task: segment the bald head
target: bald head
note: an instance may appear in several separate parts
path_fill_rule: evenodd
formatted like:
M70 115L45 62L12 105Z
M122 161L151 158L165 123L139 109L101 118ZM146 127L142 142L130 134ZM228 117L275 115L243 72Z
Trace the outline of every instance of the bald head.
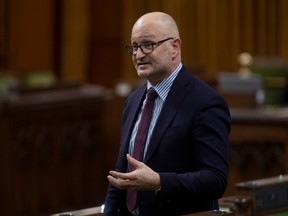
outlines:
M131 37L132 57L133 62L139 77L145 78L155 85L170 75L177 67L181 62L181 41L180 39L177 25L173 18L167 14L160 12L152 12L142 16L137 20L132 29Z
M159 35L167 37L180 38L179 33L177 25L174 19L169 15L165 13L161 12L152 12L144 15L139 18L134 25L132 31L132 35L138 32L138 31L142 31L146 32L147 30L147 34L152 34Z

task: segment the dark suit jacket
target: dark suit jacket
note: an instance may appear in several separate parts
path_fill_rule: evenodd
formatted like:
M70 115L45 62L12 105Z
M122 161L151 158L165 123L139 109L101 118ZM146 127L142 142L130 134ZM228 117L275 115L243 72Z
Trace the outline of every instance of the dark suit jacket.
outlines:
M161 187L161 191L156 194L154 191L146 191L138 192L140 215L146 216L163 215L167 216L172 215L178 215L214 209L218 209L218 204L217 199L223 195L227 186L228 170L228 137L230 130L230 117L229 110L225 101L209 86L196 78L187 71L183 66L175 80L167 97L155 126L147 152L144 161L149 167L160 174ZM127 164L126 155L128 151L130 136L140 108L145 97L146 84L132 93L127 100L125 106L123 114L121 134L121 141L119 155L115 170L122 172L126 172ZM126 191L118 189L109 184L105 205L105 215L127 215L125 199Z

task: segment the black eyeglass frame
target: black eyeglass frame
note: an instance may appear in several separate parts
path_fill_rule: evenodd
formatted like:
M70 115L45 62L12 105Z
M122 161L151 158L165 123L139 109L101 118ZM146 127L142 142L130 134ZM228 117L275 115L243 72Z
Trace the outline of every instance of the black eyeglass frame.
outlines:
M172 39L173 40L174 38L172 37L171 37L155 42L149 42L137 45L126 45L125 47L127 51L127 53L131 55L135 55L138 50L139 47L144 54L149 54L153 52L155 48L154 46L162 44L162 43ZM142 47L143 45L147 45L151 46L151 51L147 52L147 51L145 52Z

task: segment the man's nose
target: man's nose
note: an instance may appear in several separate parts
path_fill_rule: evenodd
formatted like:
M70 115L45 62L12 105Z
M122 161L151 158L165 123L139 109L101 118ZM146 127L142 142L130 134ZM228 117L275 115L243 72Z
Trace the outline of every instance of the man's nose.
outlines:
M146 55L142 50L140 47L136 50L135 54L134 54L136 59L137 59L141 58Z

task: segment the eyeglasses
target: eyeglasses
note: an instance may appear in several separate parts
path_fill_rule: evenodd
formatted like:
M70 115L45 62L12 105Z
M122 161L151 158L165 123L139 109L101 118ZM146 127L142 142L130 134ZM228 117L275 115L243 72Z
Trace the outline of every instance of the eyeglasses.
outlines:
M153 52L155 48L154 46L162 44L162 43L175 38L170 37L168 38L167 38L163 40L156 42L149 42L137 45L136 44L130 45L126 45L126 49L128 53L128 54L133 55L134 55L138 52L137 51L139 47L144 54L149 54Z

